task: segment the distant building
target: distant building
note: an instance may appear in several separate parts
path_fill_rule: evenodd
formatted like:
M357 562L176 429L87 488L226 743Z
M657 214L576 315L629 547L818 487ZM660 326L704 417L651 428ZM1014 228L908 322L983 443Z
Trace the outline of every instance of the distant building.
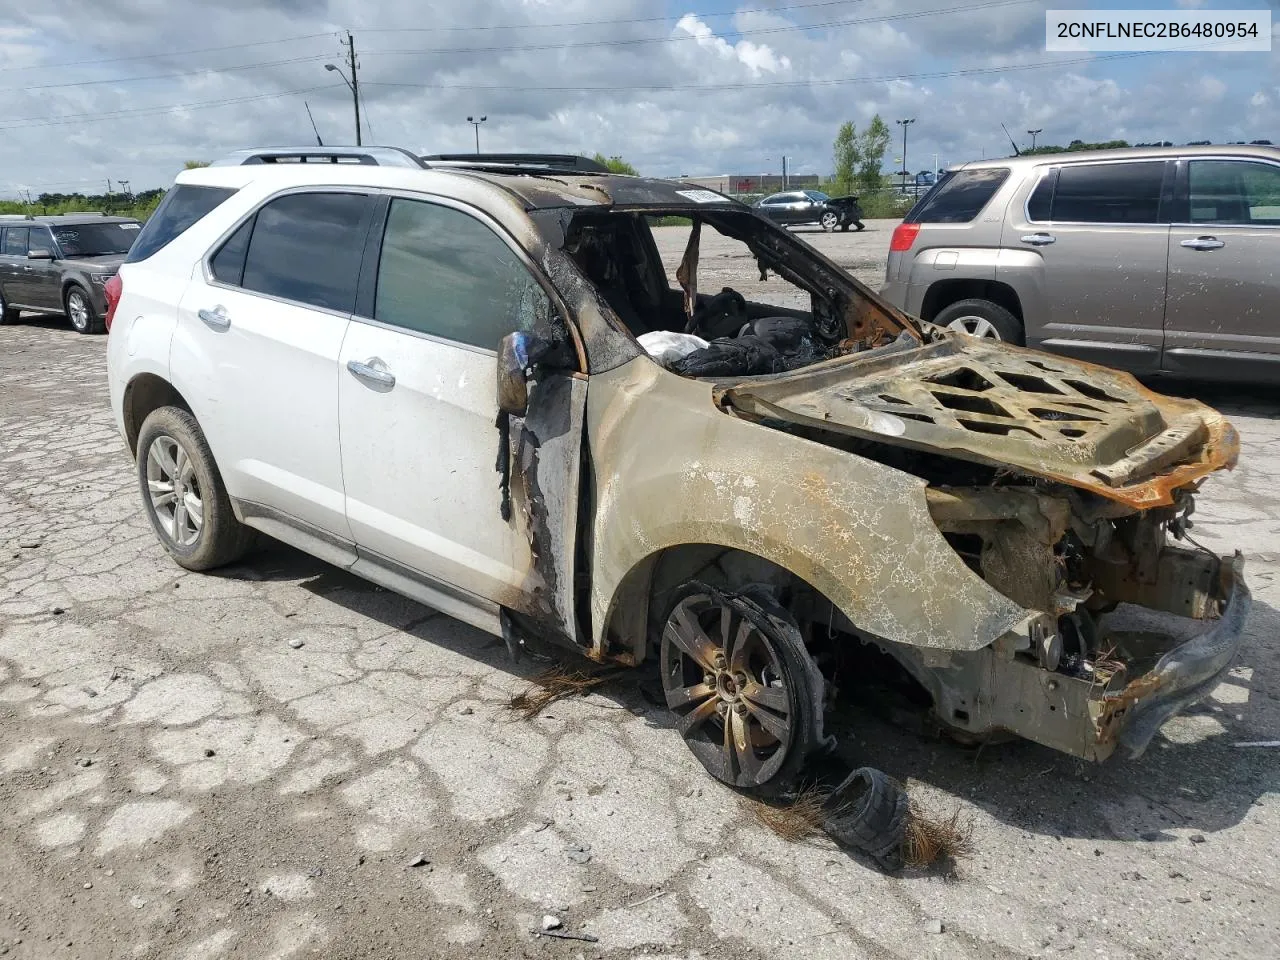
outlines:
M822 179L816 174L788 174L785 188L781 175L743 174L723 174L716 176L681 176L674 178L684 182L694 184L730 195L749 194L766 194L779 192L785 189L794 190L801 189L819 189Z

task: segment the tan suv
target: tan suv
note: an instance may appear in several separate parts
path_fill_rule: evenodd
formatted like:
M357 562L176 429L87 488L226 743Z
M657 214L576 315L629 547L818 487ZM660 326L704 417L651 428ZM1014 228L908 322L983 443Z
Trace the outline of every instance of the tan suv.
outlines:
M912 209L892 237L883 296L905 311L946 327L1036 347L1141 373L1165 373L1191 377L1280 381L1280 330L1273 317L1280 286L1280 149L1264 146L1206 146L1117 150L1011 158L967 164L948 172Z

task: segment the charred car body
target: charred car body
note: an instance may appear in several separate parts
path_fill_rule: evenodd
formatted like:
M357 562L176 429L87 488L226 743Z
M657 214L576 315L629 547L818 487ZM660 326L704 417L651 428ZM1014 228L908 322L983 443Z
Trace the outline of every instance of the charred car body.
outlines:
M856 691L859 672L839 665L868 651L925 691L937 722L964 739L1008 732L1084 758L1103 760L1121 744L1139 754L1162 722L1212 688L1230 666L1250 603L1239 561L1180 544L1200 482L1237 459L1238 437L1221 415L1194 401L1157 396L1123 373L927 327L898 311L809 246L728 197L678 183L587 172L549 160L539 165L455 161L422 165L291 164L286 172L227 165L182 174L179 184L232 185L243 194L238 208L208 214L207 236L174 255L212 258L239 222L283 191L372 187L377 197L446 198L505 236L546 298L513 318L496 351L468 351L439 381L458 384L454 406L474 408L470 432L430 433L441 468L418 464L418 485L448 484L453 512L467 514L466 540L451 527L432 531L435 554L391 562L392 545L365 550L348 479L349 534L326 533L322 544L283 509L249 501L219 450L231 442L206 421L201 399L217 387L183 384L175 368L137 390L130 331L112 333L111 385L122 430L142 464L148 419L165 403L187 409L206 435L238 523L257 527L505 638L515 647L535 636L601 661L657 666L677 730L714 777L765 794L791 786L810 756L830 745L822 719L839 687ZM712 229L742 245L752 269L735 288L698 289L701 236ZM1108 614L1123 603L1206 624L1191 640L1182 628L1130 636L1109 629ZM664 267L649 220L674 215L694 222L679 267ZM413 389L405 358L386 347L380 394ZM640 343L651 335L688 339L679 357L658 363ZM166 544L180 562L200 569L235 558L240 546L197 557ZM387 498L393 532L427 522ZM378 269L377 214L361 269ZM200 535L222 529L210 513Z

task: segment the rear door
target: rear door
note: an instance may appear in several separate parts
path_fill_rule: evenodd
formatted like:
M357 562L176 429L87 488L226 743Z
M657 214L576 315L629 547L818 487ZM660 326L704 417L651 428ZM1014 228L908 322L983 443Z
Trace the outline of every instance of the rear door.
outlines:
M188 394L231 495L241 501L246 516L285 539L289 527L335 547L324 559L350 563L353 559L346 520L338 430L338 357L355 299L361 259L374 209L374 198L360 190L310 188L288 192L268 200L215 247L182 297L171 353L174 380L195 395Z
M554 308L549 286L513 239L481 212L444 199L396 197L389 201L380 243L371 243L360 301L342 349L338 391L347 515L360 557L451 596L478 598L530 614L575 639L573 601L580 449L587 383L581 375L548 375L531 390L528 416L510 423L511 508L504 511L499 452L508 441L500 426L496 398L497 348L505 335L543 323Z
M26 278L28 271L27 251L29 228L9 226L3 230L3 244L0 248L0 282L6 304L26 304Z
M1022 210L1011 210L1003 246L1033 252L1042 262L1042 293L1045 315L1038 346L1087 360L1140 372L1158 370L1163 340L1166 269L1169 228L1162 206L1172 195L1174 163L1163 160L1064 164L1041 179Z
M1280 165L1260 159L1222 158L1182 161L1179 172L1177 221L1172 225L1168 242L1169 272L1166 313L1164 368L1174 373L1217 378L1236 376L1263 380L1280 379L1280 327L1275 314L1280 297Z

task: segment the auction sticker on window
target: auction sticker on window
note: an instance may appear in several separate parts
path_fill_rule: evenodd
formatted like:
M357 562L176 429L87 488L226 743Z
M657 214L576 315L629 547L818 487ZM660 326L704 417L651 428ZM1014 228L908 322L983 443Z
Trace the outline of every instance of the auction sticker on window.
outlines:
M729 202L729 198L708 190L680 190L675 193L697 203L710 203Z
M1133 10L1091 10L1046 10L1046 51L1161 51L1266 52L1271 50L1271 9L1229 10L1182 9L1178 10L1137 9Z

